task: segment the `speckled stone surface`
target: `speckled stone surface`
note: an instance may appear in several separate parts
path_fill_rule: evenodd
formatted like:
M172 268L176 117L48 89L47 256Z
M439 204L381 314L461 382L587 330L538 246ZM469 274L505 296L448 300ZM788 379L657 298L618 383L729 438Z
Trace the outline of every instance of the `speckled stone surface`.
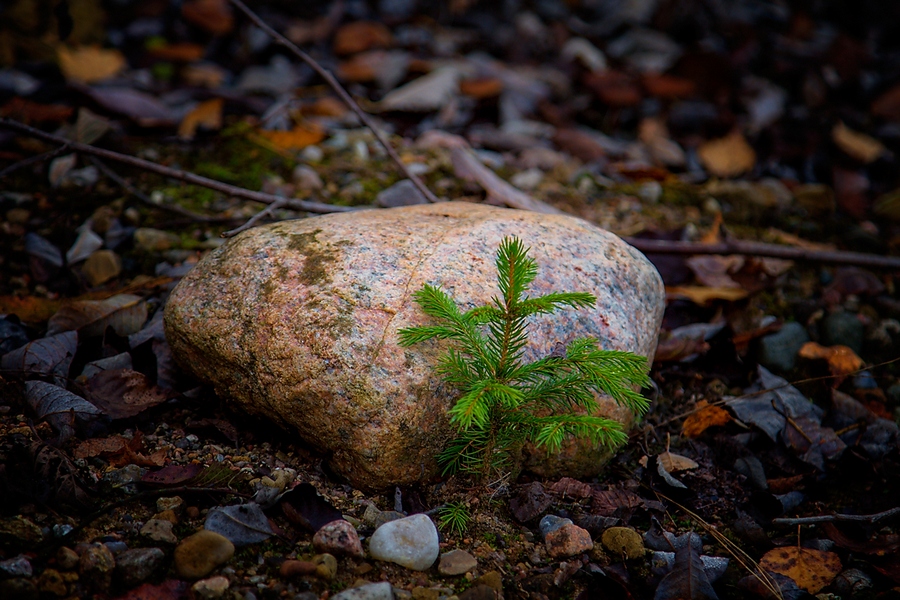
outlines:
M165 323L168 340L179 363L249 412L270 418L330 456L330 466L359 488L371 490L431 479L438 471L435 456L452 434L445 414L455 398L433 370L446 342L430 342L403 349L397 343L397 329L429 323L410 296L426 282L441 286L466 309L489 301L496 292L495 254L503 237L516 235L528 246L540 269L530 295L561 291L589 291L598 297L597 307L537 318L531 325L527 360L542 356L577 337L594 336L603 348L627 350L652 357L664 306L664 289L657 271L645 257L616 236L576 218L453 202L350 213L338 213L250 229L207 255L175 288L166 305ZM597 449L569 445L556 461L530 457L531 468L581 474L599 469ZM627 422L629 414L607 399L603 413Z

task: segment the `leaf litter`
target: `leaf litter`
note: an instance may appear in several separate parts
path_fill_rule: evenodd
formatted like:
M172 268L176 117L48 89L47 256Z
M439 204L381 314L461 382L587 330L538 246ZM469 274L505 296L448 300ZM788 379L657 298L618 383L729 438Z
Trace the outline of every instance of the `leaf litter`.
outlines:
M871 68L859 93L845 93L862 73L846 23L815 8L743 15L754 27L730 31L725 15L683 18L716 43L698 53L671 14L647 3L645 17L565 6L559 21L542 7L507 20L493 7L450 3L460 22L426 21L369 8L364 21L341 6L280 15L286 31L316 45L368 104L403 143L402 159L422 170L442 196L579 215L622 234L711 244L753 238L807 251L860 250L881 255L895 252L896 144L889 131L897 117L890 54L880 54L879 23L867 23ZM778 520L849 506L862 515L887 509L882 499L894 497L897 448L895 369L897 331L889 322L900 314L892 274L826 264L819 270L762 257L650 255L667 284L668 308L654 371L656 408L602 480L542 482L525 473L520 483L481 496L451 480L415 493L423 509L462 499L477 515L469 538L447 540L478 556L479 572L501 571L505 595L590 598L614 588L623 597L712 597L732 593L735 581L753 568L728 567L723 584L712 576L694 543L671 551L674 571L648 578L634 565L596 552L558 561L546 557L535 523L544 514L569 516L598 540L609 527L623 526L681 540L690 528L679 520L652 521L678 508L655 493L673 493L718 528L731 530L757 561L776 543L803 559L804 569L770 576L784 597L804 597L809 574L824 563L834 572L830 559L784 542ZM122 170L127 184L80 178L86 157L57 153L40 169L19 168L3 192L3 314L3 383L5 392L0 470L4 514L44 520L44 507L74 511L91 504L88 480L117 481L147 492L203 487L245 493L286 465L301 494L274 495L283 508L296 496L300 517L272 517L301 537L338 513L361 517L361 503L392 507L392 497L364 497L331 480L310 449L211 408L213 395L180 376L160 328L166 283L141 289L141 278L183 272L216 241L220 228L196 221L176 226L164 209L181 203L205 217L245 220L249 212L234 199L187 194L179 185ZM79 39L69 79L116 76L106 84L74 85L64 97L26 85L28 65L0 75L8 100L2 115L45 127L62 127L70 140L106 145L289 197L300 191L290 172L300 162L317 173L324 185L310 194L317 201L368 204L395 179L370 140L344 135L357 124L342 110L322 110L331 100L299 66L272 56L265 41L254 41L226 2L203 1L158 18L178 21L150 43L124 28L96 51ZM891 552L892 534L821 524L844 565L857 564L868 549ZM859 574L848 568L819 591L842 592L845 582L882 589L896 581L897 563L875 553ZM91 283L70 267L101 249L122 256L122 272ZM793 320L811 339L785 345L795 361L756 366L764 348ZM219 496L181 494L190 508L180 523L200 528L202 509L239 506ZM831 314L844 310L862 329L861 345L834 351L847 337L829 332ZM147 226L178 232L164 251L136 247L134 229ZM46 148L2 140L4 168ZM171 579L120 593L137 598L145 588L173 598L186 587ZM512 184L514 177L538 147L548 162L530 163L528 193ZM376 563L380 575L409 591L418 585L400 570ZM763 72L743 52L779 57L779 70ZM246 41L236 55L197 31ZM365 567L341 560L339 579L347 586ZM766 597L758 572L739 584L751 596ZM129 506L138 518L150 518L155 508L145 497ZM240 537L265 531L258 521L237 519ZM266 113L281 101L285 107L270 125ZM442 135L458 149L424 143ZM237 574L231 585L256 590ZM327 583L304 579L319 594ZM264 560L252 568L275 573Z

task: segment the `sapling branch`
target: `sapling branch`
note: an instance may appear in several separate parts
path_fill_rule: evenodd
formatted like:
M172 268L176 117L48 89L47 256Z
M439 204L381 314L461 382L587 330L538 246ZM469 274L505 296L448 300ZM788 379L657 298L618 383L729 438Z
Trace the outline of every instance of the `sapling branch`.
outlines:
M448 416L458 435L438 457L445 473L462 472L477 475L483 482L494 474L505 475L516 467L522 447L529 442L550 452L557 452L568 437L587 438L602 446L615 447L627 441L621 423L595 414L598 409L596 394L604 393L636 414L646 411L647 402L634 388L649 383L647 359L633 353L599 349L596 341L588 338L573 340L562 355L552 355L524 364L529 317L553 313L562 308L581 308L593 306L597 299L589 293L554 293L532 298L525 296L538 271L536 262L528 256L528 249L516 237L502 240L496 260L498 294L490 303L462 313L453 300L438 287L427 284L412 297L437 324L399 330L400 345L409 346L431 339L448 340L452 344L435 369L447 382L461 392Z

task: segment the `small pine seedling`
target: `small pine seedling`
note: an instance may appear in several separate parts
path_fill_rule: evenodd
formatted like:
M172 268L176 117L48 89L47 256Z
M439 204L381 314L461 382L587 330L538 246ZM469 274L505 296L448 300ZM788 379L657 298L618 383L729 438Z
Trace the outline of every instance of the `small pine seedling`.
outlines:
M462 394L448 413L458 435L438 457L445 474L459 472L475 475L485 482L490 477L507 475L517 467L523 445L528 442L555 453L568 436L585 437L600 445L615 447L624 443L627 437L620 422L594 415L598 407L594 393L605 393L637 415L646 411L647 401L634 388L649 384L647 359L632 353L600 349L595 339L582 338L572 341L564 350L528 363L523 363L529 317L552 313L564 307L579 308L594 306L596 297L584 292L554 293L532 298L525 295L537 274L537 265L519 239L510 236L501 242L496 260L499 295L492 298L492 303L463 312L441 288L427 284L413 295L416 302L438 324L399 330L400 345L406 347L434 338L455 342L438 363L436 371Z
M464 534L468 528L473 516L464 502L449 502L438 508L438 523L441 528L460 536Z

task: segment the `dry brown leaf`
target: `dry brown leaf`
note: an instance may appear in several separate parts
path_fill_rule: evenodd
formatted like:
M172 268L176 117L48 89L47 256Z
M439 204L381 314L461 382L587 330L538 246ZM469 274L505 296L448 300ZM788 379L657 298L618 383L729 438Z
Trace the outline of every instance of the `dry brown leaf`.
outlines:
M15 96L0 108L0 116L10 118L25 123L43 122L47 121L58 122L66 121L72 116L74 108L57 104L41 104Z
M460 82L459 87L461 93L476 99L484 99L499 96L504 87L503 81L497 78L478 78L476 79L467 79Z
M219 130L222 126L222 116L224 104L224 100L220 98L215 98L199 104L185 116L178 128L178 136L186 140L193 139L199 126L211 130Z
M669 332L661 332L653 362L670 362L679 361L693 355L703 354L708 351L710 347L708 343L704 340L702 335L695 338L688 338L672 336Z
M863 163L867 164L875 161L885 152L886 148L882 143L868 135L855 131L846 126L843 122L838 122L832 130L832 139L837 146L844 152L851 157Z
M682 432L686 437L693 438L698 438L708 427L725 425L732 420L731 414L727 411L719 406L709 405L704 399L697 403L697 410L688 416L685 420L682 426Z
M672 473L682 471L696 469L700 465L688 457L666 451L657 455L657 459L663 466L667 472ZM649 457L645 455L640 459L639 463L645 467L649 464Z
M735 131L725 137L705 142L698 149L698 155L705 168L714 176L727 178L737 176L752 169L756 163L756 153L740 132Z
M346 55L376 48L389 47L392 43L392 36L389 29L382 23L367 21L357 21L341 26L335 34L333 46L334 52L339 55Z
M58 311L62 305L62 300L45 298L33 296L9 296L0 296L0 313L5 314L14 314L22 321L28 323L40 323L46 321Z
M667 298L678 298L687 299L699 305L706 305L716 300L733 301L741 300L749 295L749 292L743 289L730 287L716 287L716 288L700 286L666 286L666 292Z
M190 0L182 6L181 12L184 19L193 24L215 35L223 35L228 33L234 28L234 17L228 0Z
M784 547L771 550L761 557L759 564L760 568L790 577L801 588L812 594L816 593L829 584L841 572L842 566L839 556L832 552L796 547Z
M126 65L125 57L116 49L105 49L95 46L85 46L74 48L62 45L58 48L57 52L60 68L66 79L83 83L92 83L112 77L122 70Z
M301 149L320 142L325 138L325 132L318 127L301 124L296 126L290 131L260 131L259 135L270 143L276 148L281 151Z
M826 359L831 374L836 378L834 384L835 388L849 375L858 371L865 366L865 362L859 357L848 346L838 345L827 347L814 342L807 342L800 349L798 356L802 358L814 360Z
M205 48L199 44L183 42L184 43L166 44L151 48L149 51L150 55L158 59L168 61L186 63L197 61L201 59L205 53Z
M594 490L590 485L569 477L564 477L550 486L549 490L554 493L563 497L582 498L589 498L593 496Z
M731 278L730 273L736 273L745 263L744 257L739 255L730 255L726 256L716 255L697 255L686 258L685 263L693 272L698 283L711 288L742 288L738 282Z

